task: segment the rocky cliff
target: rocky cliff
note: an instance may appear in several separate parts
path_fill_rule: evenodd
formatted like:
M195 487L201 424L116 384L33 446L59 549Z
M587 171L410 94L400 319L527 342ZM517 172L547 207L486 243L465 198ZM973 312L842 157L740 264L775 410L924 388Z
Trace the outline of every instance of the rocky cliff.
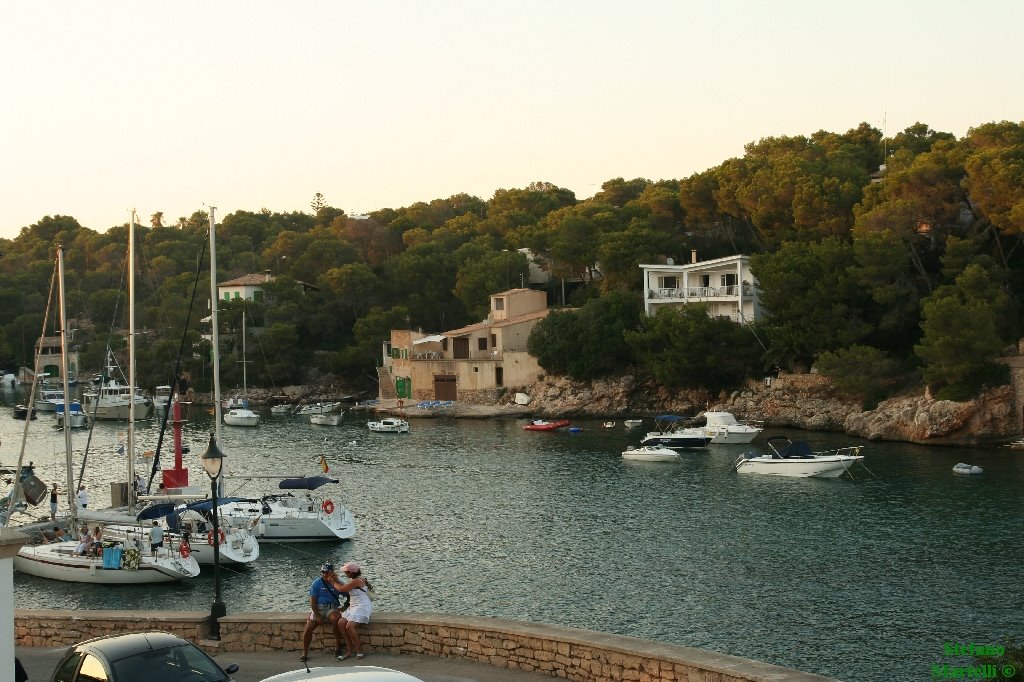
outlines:
M923 444L965 445L992 444L1013 440L1020 432L1019 409L1012 386L991 390L976 400L961 402L934 399L926 394L907 395L887 400L871 411L863 411L860 400L840 395L826 377L811 374L783 375L765 383L751 383L742 390L720 396L698 391L671 391L651 383L641 382L632 376L581 382L561 377L546 377L521 391L529 399L525 406L535 414L551 416L582 416L600 418L653 415L667 413L695 415L705 410L723 410L731 412L739 418L763 420L767 426L844 432L872 440L902 441ZM502 396L501 403L514 403L516 392Z

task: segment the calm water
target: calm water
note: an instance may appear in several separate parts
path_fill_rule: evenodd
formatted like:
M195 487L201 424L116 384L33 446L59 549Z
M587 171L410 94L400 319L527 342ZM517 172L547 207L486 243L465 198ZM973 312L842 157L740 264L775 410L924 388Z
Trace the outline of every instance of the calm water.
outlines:
M599 421L581 422L582 433L524 433L518 420L415 420L410 434L370 434L363 415L346 415L341 427L314 427L298 417L270 417L257 429L224 428L223 447L231 473L315 474L322 453L341 482L329 494L354 510L359 528L355 541L332 545L261 545L262 558L246 572L223 571L223 593L229 612L302 610L308 585L322 561L360 560L379 591L382 610L437 611L552 623L710 649L851 680L929 679L931 663L954 663L941 655L943 642L998 643L1005 636L1024 636L1022 593L1024 454L1003 449L953 449L867 443L865 462L877 478L859 470L856 481L779 479L734 474L729 466L738 453L754 446L717 446L670 464L624 462L618 453L641 438L640 430L602 431ZM166 587L96 588L15 575L16 606L27 608L207 609L214 593L212 576L206 573L192 583ZM125 426L106 423L96 427L86 476L95 502L108 502L109 483L127 466L115 450ZM32 424L29 451L41 479L63 483L63 437L45 417ZM194 481L205 477L198 462L210 430L208 414L191 414L186 435ZM15 462L23 428L0 407L0 462ZM803 433L815 447L857 442L839 434ZM950 469L961 460L985 467L982 477L958 477ZM138 450L154 448L157 429L149 424L139 426ZM229 484L228 492L259 493L263 481ZM86 434L75 433L74 449L84 448Z

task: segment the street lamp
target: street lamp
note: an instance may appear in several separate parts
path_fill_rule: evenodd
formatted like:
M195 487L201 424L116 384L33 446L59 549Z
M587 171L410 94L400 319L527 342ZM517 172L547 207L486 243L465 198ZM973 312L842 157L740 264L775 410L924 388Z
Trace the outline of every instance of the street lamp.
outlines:
M220 535L218 505L218 484L222 469L224 455L217 445L215 439L215 434L211 434L210 442L206 451L202 456L202 464L211 482L213 523L213 536L215 596L211 609L210 626L210 638L214 640L220 640L219 618L226 615L226 608L221 598L221 587L219 574L220 552L219 554Z

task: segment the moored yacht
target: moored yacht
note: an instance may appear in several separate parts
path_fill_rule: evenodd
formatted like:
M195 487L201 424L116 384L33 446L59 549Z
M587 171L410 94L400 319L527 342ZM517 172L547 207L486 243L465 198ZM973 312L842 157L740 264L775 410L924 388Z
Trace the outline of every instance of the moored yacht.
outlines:
M763 453L753 451L742 454L733 464L736 473L749 473L793 477L837 478L848 471L852 465L863 460L864 456L860 454L861 446L849 446L825 451L813 452L806 441L802 440L791 441L786 435L770 437L767 442L767 451Z
M340 501L326 495L313 495L314 491L328 484L335 484L340 481L324 476L287 478L279 481L278 488L290 492L267 495L260 498L228 498L219 507L220 523L226 526L250 528L257 539L284 542L332 541L350 539L355 535L356 529L353 515Z

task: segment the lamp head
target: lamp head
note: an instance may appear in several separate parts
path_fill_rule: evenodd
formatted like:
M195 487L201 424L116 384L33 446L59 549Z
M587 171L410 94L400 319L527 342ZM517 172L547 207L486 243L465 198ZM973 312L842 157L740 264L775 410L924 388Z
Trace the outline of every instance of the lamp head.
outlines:
M219 448L216 443L214 434L211 434L210 441L207 449L201 458L204 469L211 480L217 479L221 472L223 462L224 454Z

